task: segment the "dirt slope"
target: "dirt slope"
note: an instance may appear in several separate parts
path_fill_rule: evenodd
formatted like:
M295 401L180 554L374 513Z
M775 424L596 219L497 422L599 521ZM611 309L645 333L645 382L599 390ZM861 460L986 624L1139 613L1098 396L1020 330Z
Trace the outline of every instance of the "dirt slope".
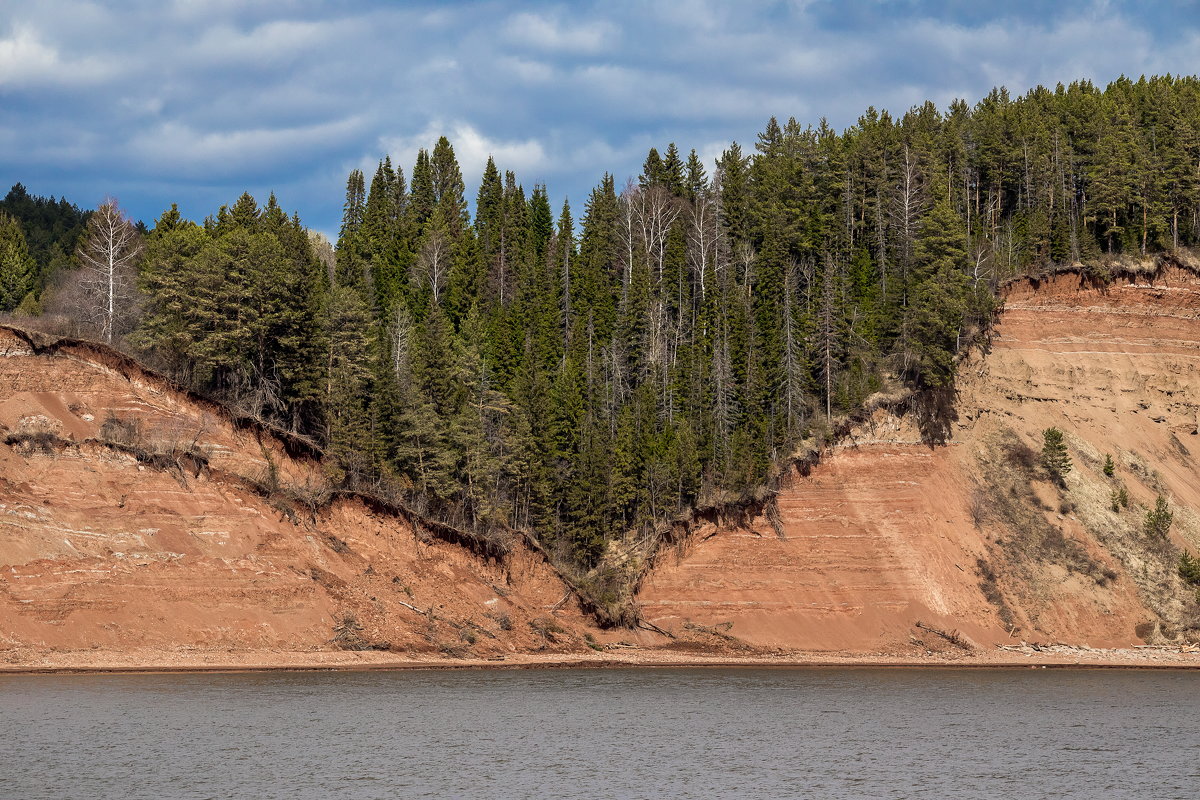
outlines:
M1127 647L1195 623L1196 604L1173 571L1178 545L1197 545L1200 492L1196 476L1198 390L1200 386L1200 281L1190 272L1170 266L1152 280L1124 278L1100 289L1074 273L1011 287L990 354L973 357L963 368L950 444L933 450L923 445L909 422L882 415L830 453L808 477L791 476L779 498L783 538L762 518L744 530L702 530L676 551L662 554L638 594L647 618L666 629L712 628L757 646L867 652L901 652L913 648L945 648L945 639L914 626L917 621L947 632L957 630L976 645L1029 641ZM1075 465L1062 491L1045 479L1035 461L1043 429L1054 425L1066 432ZM1176 516L1170 544L1150 541L1140 532L1144 512L1160 491L1169 497ZM1132 503L1118 514L1110 509L1112 491L1124 485ZM1113 479L1101 472L1107 452L1118 464Z
M333 650L336 626L347 645L387 647L401 653L487 656L517 651L576 651L585 649L579 635L582 619L572 606L551 612L567 590L541 558L517 546L507 558L493 561L437 539L391 515L373 512L357 500L339 500L313 513L255 489L270 479L302 496L317 496L321 480L317 464L289 457L275 439L232 425L220 411L174 390L163 381L98 348L71 345L39 356L23 338L0 328L0 437L13 443L0 445L0 660L19 663L43 652L92 650L297 651ZM209 463L204 469L186 458L156 466L143 456L184 451L195 452ZM116 439L125 449L100 442Z
M1174 570L1179 547L1200 545L1200 485L1195 481L1200 379L1200 281L1189 271L1167 266L1153 278L1123 278L1101 288L1072 273L1012 286L990 350L964 363L949 445L924 446L911 420L879 412L805 476L791 475L778 499L780 531L762 518L740 528L703 527L657 557L636 598L649 625L673 635L595 630L552 569L518 542L505 559L486 558L352 498L324 504L319 466L267 435L233 424L220 409L188 396L103 348L74 344L39 352L23 337L0 328L0 663L168 663L174 658L251 658L255 664L296 664L346 645L387 648L397 657L482 659L553 654L594 657L590 644L638 643L644 657L621 648L621 658L672 661L690 654L745 657L802 652L908 658L926 653L977 654L1022 641L1110 647L1173 639L1197 623L1197 604ZM1065 430L1075 467L1061 489L1036 464L1043 428ZM1153 541L1140 531L1144 512L1162 492L1176 513L1170 541ZM1123 487L1130 505L1113 512L1112 493ZM1113 478L1101 471L1106 453L1117 463ZM930 629L962 636L957 645Z

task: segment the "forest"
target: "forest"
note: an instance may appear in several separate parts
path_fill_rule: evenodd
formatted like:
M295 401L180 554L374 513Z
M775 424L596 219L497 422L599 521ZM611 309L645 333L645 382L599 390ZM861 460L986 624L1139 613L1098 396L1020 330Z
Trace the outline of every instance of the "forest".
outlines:
M986 337L1001 285L1012 277L1079 263L1100 275L1110 261L1194 246L1200 241L1200 79L1167 75L1096 86L1084 81L1012 95L1000 87L976 103L922 104L899 116L871 108L844 131L771 118L750 149L731 143L711 169L672 143L649 151L639 176L623 183L605 173L580 207L552 203L546 185L529 186L490 159L470 196L450 141L441 137L407 170L384 156L373 175L349 174L337 242L312 233L272 195L262 204L246 193L198 223L169 208L149 227L131 221L113 200L88 213L62 200L31 197L19 183L0 204L0 306L15 322L108 341L199 392L323 448L331 483L398 499L427 514L482 534L525 530L562 564L586 570L627 530L652 531L694 510L755 495L807 444L823 441L841 420L875 395L952 398L957 357Z

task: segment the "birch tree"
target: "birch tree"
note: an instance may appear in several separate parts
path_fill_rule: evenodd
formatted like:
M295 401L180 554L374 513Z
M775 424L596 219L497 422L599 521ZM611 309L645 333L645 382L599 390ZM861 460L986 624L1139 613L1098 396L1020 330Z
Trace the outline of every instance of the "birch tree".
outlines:
M137 265L143 250L142 238L135 226L113 198L107 198L90 217L86 232L77 249L77 256L82 273L79 281L85 297L84 318L96 328L105 342L112 345L115 334L128 323L136 296L136 277Z

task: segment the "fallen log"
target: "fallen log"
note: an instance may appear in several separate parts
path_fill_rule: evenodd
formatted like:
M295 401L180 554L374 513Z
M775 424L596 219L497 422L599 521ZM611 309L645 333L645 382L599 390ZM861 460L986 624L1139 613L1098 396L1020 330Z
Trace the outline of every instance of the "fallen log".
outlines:
M967 651L973 650L973 646L963 640L960 634L956 631L945 631L932 626L927 625L918 620L914 625L919 629L927 631L936 635L944 639L953 645Z
M638 627L655 632L672 639L676 639L675 635L645 620L638 620Z

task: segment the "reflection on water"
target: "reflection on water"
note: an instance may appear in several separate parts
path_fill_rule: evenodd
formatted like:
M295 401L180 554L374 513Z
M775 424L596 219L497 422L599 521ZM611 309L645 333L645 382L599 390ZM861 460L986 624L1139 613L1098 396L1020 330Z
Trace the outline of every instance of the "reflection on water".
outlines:
M1199 675L1180 672L803 669L797 670L713 670L590 670L33 677L0 675L0 798L151 798L231 798L619 798L1192 798L1200 796Z

